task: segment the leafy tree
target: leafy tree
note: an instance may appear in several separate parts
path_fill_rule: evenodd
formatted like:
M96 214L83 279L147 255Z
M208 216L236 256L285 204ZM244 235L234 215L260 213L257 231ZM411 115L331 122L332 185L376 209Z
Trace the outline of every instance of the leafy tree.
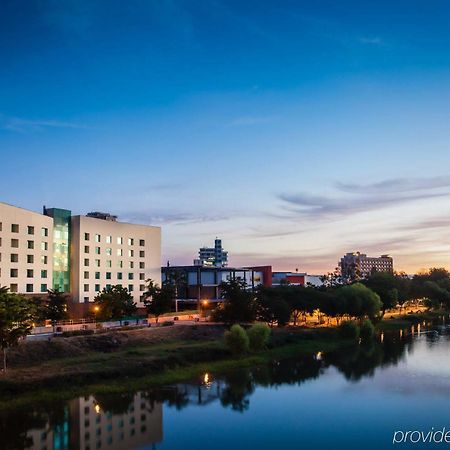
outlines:
M37 316L37 311L34 303L22 296L14 293L9 293L6 288L0 288L0 345L3 355L3 371L6 372L7 366L7 349L18 344L19 339L24 337L29 334L33 327L33 322Z
M166 276L166 280L164 284L171 284L174 288L174 294L175 298L179 298L182 294L184 297L186 293L187 283L187 279L185 270L178 268L171 267L167 267L165 272Z
M172 284L166 283L160 288L152 279L148 279L146 292L144 294L144 304L147 310L148 314L156 316L155 317L157 323L160 315L170 311L175 300L175 288Z
M330 272L325 275L321 276L320 279L322 283L325 288L333 288L341 286L344 284L344 280L341 273L341 269L337 266L334 271Z
M345 321L340 325L339 330L339 332L342 337L346 339L351 339L356 340L359 338L360 330L356 322L354 321Z
M54 290L47 290L48 294L47 298L44 302L42 313L43 317L48 320L52 322L53 327L55 327L57 322L68 318L67 309L67 303L68 299L67 295L57 289Z
M234 324L229 331L226 331L224 335L226 345L233 355L238 356L248 352L249 348L249 338L246 333L244 329L238 324Z
M363 342L370 342L373 338L375 331L374 325L372 323L369 319L366 319L362 324L360 328L360 336Z
M136 311L136 305L130 292L125 288L119 285L115 285L108 288L104 288L94 299L94 303L98 308L99 312L96 314L101 320L120 319L127 316L133 315Z
M344 310L350 317L354 317L362 319L364 317L374 318L379 314L382 304L379 296L374 292L361 283L354 283L356 284L340 287L336 292L336 296L340 297Z
M398 302L399 294L397 287L398 283L394 274L386 272L375 272L370 275L368 279L364 281L364 284L373 291L378 294L382 303L382 314L384 315L387 309L391 309L396 307Z
M269 339L271 331L269 327L265 324L258 323L260 324L255 324L247 330L247 335L249 339L249 346L252 351L259 351L264 349Z
M245 282L240 280L231 280L227 282L223 282L220 286L223 303L215 309L212 316L215 321L230 324L241 322L252 322L256 319L257 307L255 296L252 291L247 289Z
M257 298L257 317L258 319L267 323L271 326L275 324L282 326L286 325L289 321L291 313L289 306L285 300L280 295L279 290L261 287L258 291Z

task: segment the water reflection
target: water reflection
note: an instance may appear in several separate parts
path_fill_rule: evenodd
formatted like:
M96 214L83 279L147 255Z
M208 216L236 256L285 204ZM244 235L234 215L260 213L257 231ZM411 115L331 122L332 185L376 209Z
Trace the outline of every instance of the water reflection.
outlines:
M318 378L331 368L335 368L349 383L358 383L362 378L373 377L377 368L384 369L398 365L410 353L418 340L431 348L449 330L443 325L439 332L426 330L423 323L421 327L401 332L386 332L370 345L353 345L331 352L319 352L314 355L273 361L269 364L250 369L242 368L217 375L205 373L195 381L135 393L111 394L94 394L64 402L40 403L24 410L9 411L0 414L1 449L25 449L48 450L81 449L85 450L104 449L117 450L143 447L152 448L163 441L163 407L179 411L189 406L204 406L216 403L227 409L244 414L251 408L251 397L259 387L272 388L284 385L299 385Z

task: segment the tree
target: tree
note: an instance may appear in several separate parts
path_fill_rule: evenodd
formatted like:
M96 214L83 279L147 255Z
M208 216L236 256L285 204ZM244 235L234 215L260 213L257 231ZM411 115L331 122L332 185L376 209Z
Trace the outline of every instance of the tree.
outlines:
M355 284L344 286L337 289L336 295L342 302L342 306L344 309L345 313L352 317L360 318L361 319L365 317L374 318L379 314L382 304L379 296L374 292L361 283L355 283Z
M9 293L7 289L1 287L0 292L0 345L3 355L3 371L6 372L7 366L7 349L18 344L19 339L24 337L29 334L33 327L33 322L37 316L36 305L22 296L14 293Z
M291 312L288 304L280 294L279 289L261 287L258 291L257 296L257 319L265 322L272 326L276 324L281 327L289 323Z
M364 284L373 291L378 294L382 303L382 314L384 315L387 309L391 309L396 307L398 302L399 293L397 287L398 283L394 274L386 272L375 272L370 275L368 279L364 281Z
M148 279L146 292L144 294L144 304L149 315L154 315L157 323L160 315L170 311L175 300L175 288L172 284L166 283L160 288L152 279Z
M247 330L247 334L249 341L249 346L252 351L259 351L265 348L270 336L271 330L266 324L259 323L254 325Z
M226 345L233 355L239 356L249 351L249 338L244 329L238 324L234 324L229 331L226 331L224 335Z
M45 301L42 313L44 318L50 320L54 328L55 328L57 322L65 319L68 317L67 310L67 295L57 289L53 290L48 290L48 296Z
M94 299L94 303L98 308L99 311L97 315L101 320L120 319L127 316L133 315L136 311L136 305L130 292L125 288L119 285L115 285L108 288L104 288Z
M220 286L223 302L213 313L213 320L230 324L241 322L252 322L256 319L257 308L256 299L254 293L250 290L248 290L245 282L241 280L231 280L227 282L223 282Z

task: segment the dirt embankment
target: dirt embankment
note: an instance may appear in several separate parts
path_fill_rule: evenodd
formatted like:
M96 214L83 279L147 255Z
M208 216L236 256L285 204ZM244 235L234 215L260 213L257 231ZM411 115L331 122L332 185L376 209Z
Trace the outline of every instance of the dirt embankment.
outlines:
M92 335L63 338L64 337L55 337L50 340L23 342L8 351L8 364L11 369L41 364L52 360L82 356L88 354L116 352L133 348L146 347L180 341L209 341L222 337L224 329L220 325L177 325L171 327L145 328L145 329L109 332Z

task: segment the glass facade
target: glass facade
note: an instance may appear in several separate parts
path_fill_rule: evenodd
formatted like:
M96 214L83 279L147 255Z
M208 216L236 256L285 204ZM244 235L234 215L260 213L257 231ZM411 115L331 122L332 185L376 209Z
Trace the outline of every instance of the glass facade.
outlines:
M71 233L71 211L63 209L53 208L44 208L44 214L54 219L53 244L53 289L63 292L70 292L70 255Z

